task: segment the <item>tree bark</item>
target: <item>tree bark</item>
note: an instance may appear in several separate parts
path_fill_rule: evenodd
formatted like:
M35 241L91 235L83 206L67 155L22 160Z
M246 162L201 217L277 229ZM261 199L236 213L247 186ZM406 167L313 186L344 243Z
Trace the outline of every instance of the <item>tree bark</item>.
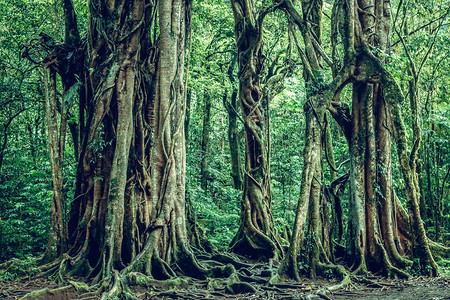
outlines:
M324 196L323 183L324 177L322 160L324 147L327 147L326 140L326 108L345 85L347 74L341 73L337 75L334 81L328 84L323 77L321 39L322 27L322 1L308 2L302 2L302 17L291 0L285 0L283 7L289 17L299 30L303 38L304 46L300 46L296 33L291 33L294 38L296 46L303 64L303 69L307 90L304 108L306 122L305 135L306 140L303 155L304 164L302 176L300 196L298 203L293 231L290 241L289 249L280 269L280 273L296 279L300 278L298 264L301 248L305 249L303 255L304 262L309 266L309 276L314 278L318 273L323 271L326 266L330 266L331 253L330 232L330 219ZM319 25L312 27L311 23ZM304 235L307 227L307 236Z
M271 210L271 204L268 143L268 139L266 126L267 110L264 106L269 104L263 102L260 79L263 67L262 40L263 20L268 11L261 11L258 15L252 1L234 0L230 2L233 9L235 25L235 36L238 53L239 79L239 96L244 121L246 146L245 159L244 189L241 207L241 222L240 227L230 246L231 251L251 256L277 260L283 256L284 251L281 239L274 225Z
M233 179L234 187L236 189L241 190L243 186L243 175L241 157L240 136L238 128L238 112L239 110L237 100L238 95L238 91L235 87L235 77L233 73L237 61L237 57L238 56L234 55L231 63L228 69L228 75L232 88L231 98L229 103L227 100L228 97L224 97L224 105L227 110L228 114L228 137L230 150L231 162L231 175Z
M44 67L44 81L45 89L46 111L48 138L48 142L52 179L52 189L53 191L51 205L49 238L44 256L44 261L51 261L59 257L66 251L67 243L67 226L65 216L65 199L63 189L63 183L62 168L64 156L66 129L66 115L62 109L59 128L58 127L58 120L56 86L56 72L52 70L48 71L47 67Z
M211 90L206 89L204 93L204 97L203 98L204 102L203 113L203 127L202 134L201 155L202 153L201 162L201 185L202 189L206 192L207 191L209 174L208 169L209 144L210 136L210 132L211 124L210 126L211 112Z
M87 108L87 117L77 177L76 195L71 208L69 252L70 258L69 273L94 278L94 282L106 279L113 287L118 270L122 270L123 277L136 271L159 280L176 276L170 265L177 264L185 274L203 278L205 270L198 265L190 249L186 226L185 195L185 89L184 75L186 42L186 24L190 16L190 2L182 0L169 1L158 1L157 5L145 5L145 1L131 1L112 1L106 4L101 1L92 1L89 37L90 47L89 61L91 70L88 85L91 97L85 104ZM157 26L158 30L145 30ZM104 23L97 22L101 18Z

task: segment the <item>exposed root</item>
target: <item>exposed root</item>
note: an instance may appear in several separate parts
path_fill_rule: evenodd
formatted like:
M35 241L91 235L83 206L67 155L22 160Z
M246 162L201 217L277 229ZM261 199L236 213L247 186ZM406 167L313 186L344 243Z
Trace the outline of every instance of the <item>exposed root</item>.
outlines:
M138 285L146 287L151 287L163 289L172 289L176 287L185 287L189 284L188 280L180 277L164 280L156 280L153 278L144 274L136 272L131 272L126 275L128 282L129 286L136 286Z
M62 299L66 299L70 298L68 295L72 294L78 291L83 291L85 288L85 286L78 284L73 284L73 282L72 281L70 285L65 285L65 286L53 289L46 288L39 290L34 291L27 294L23 297L22 296L21 300L40 300L56 298Z
M385 248L381 243L377 243L377 244L378 249L380 257L382 267L383 266L382 270L388 278L400 278L407 279L411 277L411 275L397 267L398 266L405 267L408 262L408 260L404 259L399 263L398 262L398 258L394 260L399 264L395 265L391 260Z
M8 272L16 274L18 278L22 280L26 280L32 278L30 277L35 276L42 277L35 273L49 273L53 275L57 269L60 262L60 260L57 260L51 263L46 264L42 266L42 257L36 257L38 258L24 260L12 259L1 264L0 265L0 270L1 270L0 274Z
M106 299L104 300L111 299L116 299L122 293L123 289L124 291L122 282L123 278L123 276L121 279L117 270L113 270L113 274L112 278L108 280L108 278L104 280L102 285L105 289L106 290L102 295L101 300Z
M129 287L138 285L167 291L171 289L188 287L188 281L195 279L208 280L212 289L226 291L230 293L238 293L242 291L256 290L250 282L263 283L267 281L263 278L251 279L255 272L250 271L254 265L241 262L238 257L231 255L217 254L210 257L208 261L199 261L195 255L190 251L183 249L178 252L177 264L171 266L157 255L153 248L149 248L142 251L140 255L127 267L119 271L114 268L110 274L106 274L102 269L106 262L101 258L94 268L89 267L91 275L94 270L98 270L95 278L89 277L94 285L89 287L87 284L69 281L70 285L66 286L61 290L70 289L83 292L82 297L100 299L116 299L124 295L128 297L134 297ZM55 281L59 283L66 282L68 274L75 275L86 275L85 260L72 258L66 254L52 264L47 266L47 270L39 275L53 276ZM46 297L55 291L47 289L38 293L29 293L25 299L34 299L42 294ZM236 268L242 269L242 273L238 274ZM74 270L79 270L80 274L73 273ZM59 288L54 292L60 292Z
M64 275L66 271L67 266L67 262L68 262L70 258L69 255L65 254L64 254L62 259L59 265L58 270L57 276L55 280L58 284L60 284L64 282Z
M387 277L390 278L399 278L408 279L412 276L410 274L394 266L387 261L385 259L385 264L384 262L386 273L387 271Z
M291 278L297 281L300 281L300 277L298 265L298 260L297 262L298 257L295 250L291 247L290 247L287 252L285 257L277 271L277 275L273 276L270 281L272 282L276 282L281 278Z
M434 258L438 260L445 258L450 258L450 247L446 247L439 244L429 239L428 239L430 250Z
M355 269L352 273L354 275L366 275L368 274L368 270L365 261L363 260Z
M240 262L238 257L234 254L216 254L211 257L211 259L222 263L228 264L232 264L236 269L245 268L249 268L254 267L254 265Z
M350 274L343 266L339 265L329 264L324 264L321 263L317 264L317 270L322 274L326 274L327 270L331 270L335 276L339 278L341 281L337 284L327 288L328 291L334 291L349 286L351 283L351 279Z
M277 260L282 256L282 249L278 249L276 244L270 238L260 231L255 228L247 228L241 225L241 227L236 235L230 245L230 250L235 253L245 255L250 253L252 258L257 259L268 260L273 258Z
M255 287L252 285L248 283L244 282L237 282L227 285L226 290L226 291L228 294L232 294L251 293L255 293L257 291Z

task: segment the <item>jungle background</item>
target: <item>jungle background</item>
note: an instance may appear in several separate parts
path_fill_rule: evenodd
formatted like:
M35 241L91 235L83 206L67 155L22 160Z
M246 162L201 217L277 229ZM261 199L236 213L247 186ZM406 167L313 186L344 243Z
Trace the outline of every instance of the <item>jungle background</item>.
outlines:
M32 62L24 53L37 38L50 37L49 43L63 44L65 37L63 1L17 0L0 0L0 263L17 259L31 262L46 250L50 225L50 210L53 193L46 113L44 72L42 67ZM241 203L245 172L245 133L241 108L237 98L239 83L233 12L229 0L193 0L192 5L191 40L188 59L189 75L187 82L185 126L186 152L186 200L192 204L199 230L214 251L226 252L239 229L241 217ZM410 149L417 113L421 116L422 143L418 150L420 194L420 213L428 238L441 245L450 247L450 45L450 2L443 0L396 0L391 2L391 48L385 54L387 62L386 67L394 76L406 97L411 91L410 82L417 79L417 96L419 108L414 110L408 100L401 104ZM300 54L292 54L297 51L289 35L292 25L282 10L274 10L265 18L263 32L265 74L279 75L276 82L268 76L263 85L271 90L272 95L267 108L270 121L269 132L271 213L278 232L288 240L294 223L304 167L303 151L307 138L305 134L306 119L304 109L310 87L306 84ZM56 96L65 107L67 122L67 132L62 165L63 217L68 219L71 202L74 198L77 168L77 146L69 132L78 121L79 84L76 83ZM323 185L330 186L335 179L345 174L350 166L345 162L350 158L346 136L338 124L329 115L328 120L335 166L342 166L336 171L330 168L329 160L323 152ZM392 185L402 205L407 208L405 185L398 156L392 155ZM324 0L323 5L323 47L328 53L332 52L330 25L334 1ZM89 19L88 1L73 0L81 37L86 36ZM345 246L349 211L350 187L346 184L341 192L343 234L340 243ZM0 281L13 281L21 276L19 270L7 268L0 270ZM443 258L436 259L442 276L450 276L450 260ZM352 90L344 88L339 99L352 108ZM100 135L93 146L99 153L108 146ZM420 67L420 76L414 77L411 73L411 64ZM299 269L308 273L309 266L307 260L299 263ZM421 271L412 266L407 271L413 275L421 275ZM64 83L58 78L56 90L62 91ZM37 266L28 270L31 276L40 271ZM264 6L266 1L256 1L259 5ZM398 150L392 145L392 153Z

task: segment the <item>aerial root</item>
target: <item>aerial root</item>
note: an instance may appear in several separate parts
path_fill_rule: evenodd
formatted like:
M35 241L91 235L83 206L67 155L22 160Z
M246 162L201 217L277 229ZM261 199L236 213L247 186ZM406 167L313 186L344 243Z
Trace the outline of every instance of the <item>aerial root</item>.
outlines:
M326 273L326 270L332 270L333 272L341 281L337 284L327 288L328 291L334 291L339 289L344 288L350 285L352 281L350 275L350 274L344 267L340 265L330 264L324 264L320 263L316 266L321 272L322 273Z

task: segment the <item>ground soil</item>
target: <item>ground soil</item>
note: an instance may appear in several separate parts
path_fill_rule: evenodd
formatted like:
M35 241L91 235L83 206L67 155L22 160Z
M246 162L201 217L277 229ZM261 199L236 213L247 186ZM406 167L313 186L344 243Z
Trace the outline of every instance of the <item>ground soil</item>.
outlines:
M347 299L363 299L400 300L404 300L408 299L413 300L419 299L420 300L439 300L450 299L450 278L444 278L415 278L408 280L399 280L391 281L384 279L377 280L376 283L370 284L357 284L345 289L339 290L329 297L332 299L340 300Z
M338 300L349 299L353 300L360 299L412 300L419 299L441 300L450 299L450 278L426 278L420 277L407 280L390 280L379 277L354 277L351 286L331 292L326 289L336 283L319 279L314 281L306 279L300 282L284 281L270 287L262 284L255 285L257 291L253 293L230 295L224 290L210 291L202 287L204 283L194 281L187 287L181 289L166 291L151 289L136 288L132 291L141 299L219 299L288 299L333 299ZM24 281L0 281L0 299L19 299L29 292L48 287L49 291L38 299L64 300L69 299L99 299L91 294L89 298L72 288L57 293L50 290L59 287L54 282L43 279L35 279Z

